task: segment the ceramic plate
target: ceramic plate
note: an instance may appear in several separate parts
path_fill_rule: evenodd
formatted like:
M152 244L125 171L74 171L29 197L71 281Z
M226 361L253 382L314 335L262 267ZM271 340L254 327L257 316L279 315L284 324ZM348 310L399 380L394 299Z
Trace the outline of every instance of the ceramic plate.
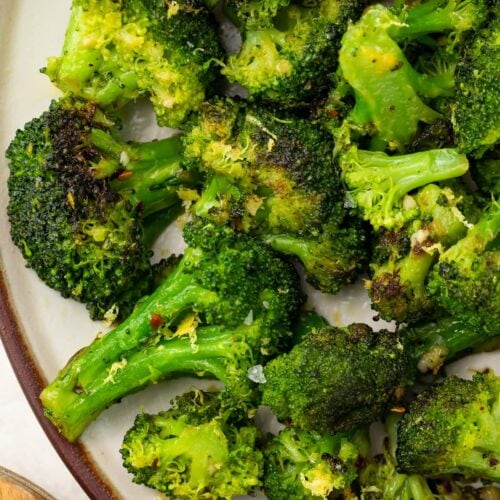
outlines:
M62 298L39 281L34 273L25 267L19 252L10 241L6 210L7 196L6 183L8 172L3 152L19 127L48 108L50 101L59 94L45 76L38 72L43 67L47 56L59 55L69 14L70 0L1 0L0 5L0 44L2 51L0 82L0 218L0 332L14 368L37 418L63 460L90 497L102 499L116 497L150 499L156 495L153 490L132 484L130 475L122 468L119 450L122 438L139 411L156 412L167 408L171 398L187 387L211 384L190 379L160 383L128 398L103 413L86 431L79 444L72 445L63 440L43 415L37 395L47 380L51 380L74 352L91 342L96 333L105 329L103 324L90 321L83 305ZM381 322L373 323L368 300L360 283L331 298L309 290L309 303L334 324L366 321L379 328L384 326ZM148 139L169 135L169 130L157 128L148 109L132 109L128 135L136 139ZM453 366L452 370L467 374L469 369L490 366L500 371L500 352L469 358ZM174 225L157 244L156 256L161 257L180 250L184 246L179 232Z

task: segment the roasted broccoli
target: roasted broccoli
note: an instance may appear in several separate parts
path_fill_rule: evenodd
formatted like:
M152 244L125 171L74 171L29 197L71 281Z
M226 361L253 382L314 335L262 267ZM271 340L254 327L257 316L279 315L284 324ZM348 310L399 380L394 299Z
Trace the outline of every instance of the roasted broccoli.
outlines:
M285 348L290 337L291 323L301 304L302 296L297 275L293 267L278 258L272 250L257 240L236 234L232 230L198 220L185 226L184 237L189 245L177 267L149 297L140 303L129 317L112 331L96 338L92 344L76 354L52 383L43 390L41 398L47 416L68 440L74 441L99 413L122 397L147 385L177 374L215 377L226 384L225 392L232 405L245 404L253 400L254 385L247 376L248 370Z
M435 301L427 288L430 271L442 252L455 243L466 234L467 228L479 218L480 210L475 204L474 197L459 185L440 187L434 184L429 184L411 196L407 196L402 204L407 207L406 213L410 215L414 211L418 212L418 217L396 230L382 230L375 235L370 266L370 279L364 282L375 308L383 319L401 322L411 322L440 313L440 304ZM487 296L488 291L484 289L483 296ZM489 289L491 301L493 296Z
M429 276L427 288L432 298L440 306L456 317L463 317L472 325L483 326L494 332L500 332L500 212L500 204L494 200L481 218L476 224L470 227L466 235L455 244L442 253Z
M178 189L196 184L196 175L183 170L180 166L182 147L179 137L146 143L125 143L116 136L116 127L94 104L64 100L53 102L49 110L17 132L6 153L10 163L8 216L10 220L12 239L22 252L27 263L43 281L66 297L71 297L86 304L93 318L102 318L111 307L118 307L121 318L126 316L138 299L152 290L153 278L150 261L152 242L179 209Z
M309 500L330 498L334 495L341 495L350 491L350 486L357 478L359 469L363 464L369 450L369 444L366 431L359 431L350 435L346 434L322 434L312 431L302 431L292 428L288 428L283 430L268 443L264 450L265 462L264 489L268 500Z
M238 230L258 236L280 252L297 257L305 267L307 278L314 286L326 292L335 293L344 285L354 280L366 257L365 232L360 222L343 207L343 192L336 167L332 161L332 140L324 130L305 119L272 112L261 107L247 106L228 100L218 100L204 105L202 114L185 138L187 161L207 174L207 182L199 198L192 207L194 214L220 224L229 224Z
M397 406L406 386L414 382L419 372L437 371L443 363L494 334L487 331L472 328L465 322L451 318L445 318L439 322L409 327L398 334L384 330L375 332L365 324L354 324L344 328L332 327L314 329L288 353L280 355L266 365L264 371L266 382L261 386L263 391L263 403L269 406L281 421L290 422L299 429L327 432L347 431L372 422L389 408Z
M195 390L172 400L173 408L155 415L143 413L137 416L132 427L125 435L121 450L124 467L134 476L133 481L150 487L179 499L232 499L234 495L248 494L260 486L263 473L263 455L256 445L261 434L246 415L224 408L219 394Z
M472 380L463 380L454 376L447 378L440 384L420 394L412 403L398 425L396 455L399 468L404 472L436 476L459 474L467 478L478 478L500 481L500 423L499 418L500 398L500 379L491 372L475 374Z
M497 16L491 20L488 26L475 33L472 39L467 45L456 70L456 85L457 93L453 107L452 120L457 140L458 147L463 151L476 157L480 157L500 141L500 117L498 111L500 107L500 79L498 78L500 54L500 26Z
M49 59L44 71L56 86L66 93L81 97L104 106L120 106L143 95L148 96L153 104L159 124L175 127L180 125L190 111L197 109L204 99L206 93L211 91L217 75L215 60L222 58L215 21L198 0L118 0L73 0L71 16L61 56Z
M232 11L242 29L243 43L240 52L229 56L227 63L222 72L229 80L245 87L251 97L277 104L281 107L299 106L310 101L317 95L325 92L329 85L329 75L336 67L339 42L349 20L359 17L364 2L360 0L322 0L315 2L296 2L288 0L257 2L253 0L231 0L226 3L228 10Z
M478 27L486 20L488 13L486 3L481 0L428 0L408 6L399 1L393 8L378 4L366 10L358 22L350 26L343 37L339 54L339 63L342 76L353 89L355 104L343 126L361 135L372 136L372 148L402 151L412 140L417 132L420 123L432 123L443 115L431 106L430 100L440 97L450 97L454 95L456 58L446 52L453 52L452 42L439 53L435 50L434 55L439 61L430 59L423 72L419 72L409 61L403 49L408 41L423 40L429 34L448 34L450 39L456 38L465 31Z

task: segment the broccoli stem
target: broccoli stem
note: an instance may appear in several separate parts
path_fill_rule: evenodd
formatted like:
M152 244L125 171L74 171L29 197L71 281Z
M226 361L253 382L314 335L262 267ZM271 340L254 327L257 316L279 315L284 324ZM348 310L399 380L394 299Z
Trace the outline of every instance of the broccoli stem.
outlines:
M199 198L194 205L194 213L200 217L209 217L214 215L213 213L214 209L220 208L223 201L234 196L234 197L238 198L240 194L239 191L232 180L228 177L220 175L216 175L206 184Z
M105 155L100 161L93 165L95 176L99 178L115 176L111 183L111 188L126 197L135 205L140 205L142 215L146 216L174 205L179 201L177 194L178 187L197 183L196 175L184 171L181 166L183 148L180 136L176 136L147 143L125 143L117 139L110 134L100 129L92 129L90 133L90 141L95 148Z
M84 388L60 376L42 392L41 397L48 417L67 439L71 441L76 440L90 423L105 409L118 400L127 395L175 374L203 376L210 375L224 382L226 381L225 361L234 351L235 330L221 331L220 327L212 326L197 329L195 345L188 336L162 338L159 334L152 344L136 351L122 350L119 359L116 363L108 363L93 373L92 379L88 380Z
M266 237L266 242L271 245L272 248L277 251L284 254L296 256L305 266L307 269L307 264L311 257L311 251L318 242L313 241L309 242L302 238L284 234L280 234L278 235L270 235ZM311 244L313 248L311 249Z
M406 328L405 332L413 341L412 356L414 363L421 371L436 370L441 366L443 362L451 360L464 351L468 350L481 343L488 338L498 335L498 332L493 333L486 330L479 331L464 320L451 317L437 321Z

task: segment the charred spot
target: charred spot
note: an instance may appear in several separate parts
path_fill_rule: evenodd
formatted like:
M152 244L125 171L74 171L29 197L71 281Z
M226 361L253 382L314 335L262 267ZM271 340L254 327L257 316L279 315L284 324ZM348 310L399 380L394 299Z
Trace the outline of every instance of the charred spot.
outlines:
M392 72L394 72L402 68L404 64L403 61L399 61L389 70Z
M333 472L346 472L347 470L346 466L340 458L331 455L327 453L324 453L321 458L328 466L332 471Z
M151 464L151 468L154 470L156 470L158 468L158 464L159 460L158 457L155 457L152 462Z
M488 462L491 467L496 467L500 462L500 460L497 459L493 457L489 459L489 462Z
M403 294L403 288L400 281L399 269L393 273L384 273L372 282L371 291L372 299L375 303L387 298L390 299L396 298Z

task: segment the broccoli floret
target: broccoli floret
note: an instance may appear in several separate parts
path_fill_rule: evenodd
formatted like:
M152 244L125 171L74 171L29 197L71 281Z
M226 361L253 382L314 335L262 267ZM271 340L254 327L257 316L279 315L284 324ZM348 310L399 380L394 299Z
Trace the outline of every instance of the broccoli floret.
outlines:
M398 407L406 386L413 383L420 372L437 372L445 360L450 360L471 347L498 333L474 328L464 321L448 317L438 322L413 326L396 333L385 330L374 332L367 325L354 324L344 328L332 327L313 329L288 353L280 355L268 363L263 370L266 380L261 386L263 393L262 402L271 408L280 421L287 422L300 429L321 432L343 432L372 422L392 407Z
M238 83L247 89L251 97L288 107L301 105L308 102L320 93L325 92L329 85L329 74L333 72L336 65L340 39L350 19L355 19L360 15L363 1L339 0L322 0L314 3L282 1L263 2L237 0L227 3L232 7L242 26L243 44L239 53L229 56L226 67L221 71L232 82Z
M191 208L196 215L221 224L228 224L238 230L258 236L280 252L297 257L305 267L307 279L315 286L326 292L335 293L345 284L351 282L363 266L366 257L365 232L360 223L343 206L343 194L337 169L332 160L332 141L328 134L317 125L305 119L276 113L256 106L247 107L229 100L205 104L200 119L186 136L186 155L196 167L206 172L208 180L201 195Z
M260 436L258 430L246 416L224 409L219 394L199 391L193 391L178 397L172 401L173 408L155 415L143 413L137 416L132 427L125 435L121 450L124 466L133 476L134 482L148 486L175 498L190 499L204 499L209 498L230 499L234 496L250 493L260 485L263 472L263 455L256 445Z
M459 474L468 478L479 478L500 481L500 442L499 437L500 379L490 372L475 374L472 380L463 380L454 376L447 378L440 384L420 394L412 403L398 425L396 455L399 468L404 472L422 474L430 476L441 476L451 474Z
M214 377L226 383L225 394L232 405L246 404L254 398L254 385L247 377L248 370L285 348L290 337L291 324L302 302L299 280L293 266L279 259L272 250L257 240L236 234L232 230L201 221L187 224L183 233L188 246L178 266L148 298L141 302L124 322L75 355L52 383L43 390L41 397L47 416L69 441L75 440L100 412L126 395L157 381L179 374Z
M356 146L352 146L340 159L340 166L342 170L342 177L348 186L347 201L357 207L364 219L370 222L375 230L382 228L397 229L410 219L414 218L418 213L414 204L405 203L405 197L409 192L431 183L459 177L465 174L470 166L465 155L461 154L455 149L439 149L403 155L390 156L382 152L378 152L359 150Z
M404 225L401 229L380 231L375 237L373 255L370 265L370 279L364 282L374 307L383 319L401 322L413 322L421 318L431 316L439 308L426 287L431 269L438 259L440 253L455 243L466 234L467 226L472 222L476 222L477 210L470 210L468 205L473 203L472 196L457 186L453 189L429 184L410 197L408 195L402 205L417 211L418 217Z
M270 441L264 450L265 462L264 489L267 497L271 500L308 500L329 498L349 491L349 487L357 478L359 469L368 453L369 445L366 431L360 431L354 435L342 434L331 435L297 430L293 428L289 428L282 431Z
M66 297L71 297L86 304L93 318L102 318L111 307L117 306L122 317L127 315L137 300L152 290L151 245L159 234L179 211L180 203L177 190L196 184L195 175L180 168L182 147L179 136L148 143L125 143L116 137L115 127L94 104L64 100L51 103L50 110L27 124L16 135L6 153L10 163L8 212L13 240L22 252L28 266L32 268L43 281Z
M339 55L339 63L342 75L354 91L355 105L348 117L345 127L373 137L373 148L380 149L403 150L414 138L420 123L431 123L442 117L438 110L428 106L431 99L453 95L455 87L453 58L443 58L444 66L431 61L429 69L420 74L409 62L402 48L403 42L415 40L432 33L452 32L456 36L463 32L480 26L487 16L487 8L482 0L430 0L408 7L389 8L382 5L375 5L366 10L359 22L350 26L342 39Z
M388 435L384 441L382 453L368 459L359 474L359 480L362 498L368 500L416 500L445 499L445 497L436 495L424 477L416 474L407 475L398 472L395 456L396 438L396 429L399 416L392 414L385 419L385 428Z
M490 198L493 196L496 200L500 200L500 158L484 158L473 163L472 173L475 183L483 194Z
M476 33L465 49L456 71L456 86L457 92L452 119L458 147L466 153L476 157L482 157L484 152L493 147L500 141L500 118L498 112L500 108L500 80L498 76L498 62L500 58L500 29L498 18L494 18L489 25Z
M441 254L430 275L427 286L429 293L437 303L455 317L462 317L466 319L473 325L482 325L494 332L500 332L500 251L498 247L500 230L500 204L494 200L476 224L470 227L465 236L447 250Z
M74 0L69 24L61 57L50 58L44 71L61 91L98 103L103 106L120 106L143 95L148 96L153 104L160 125L179 126L190 111L197 109L204 99L206 91L214 82L217 75L213 60L222 58L215 22L200 2L193 0L164 1L160 0Z

